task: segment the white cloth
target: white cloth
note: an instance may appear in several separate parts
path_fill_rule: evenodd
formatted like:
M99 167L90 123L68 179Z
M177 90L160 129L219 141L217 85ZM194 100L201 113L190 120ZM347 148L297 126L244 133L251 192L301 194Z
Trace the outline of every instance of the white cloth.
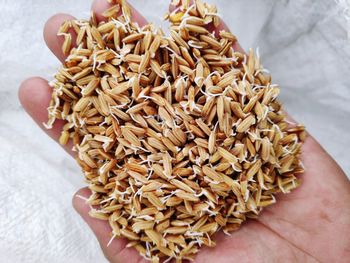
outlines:
M84 185L81 174L74 161L40 131L24 112L17 99L17 88L22 80L33 75L38 75L51 79L59 64L46 47L42 38L42 29L45 22L50 16L58 12L67 12L79 17L85 17L89 15L90 1L46 0L0 0L0 80L0 253L0 262L105 262L96 240L88 228L71 207L71 197L78 188ZM350 117L350 90L348 86L350 82L350 44L348 38L347 10L350 6L346 0L321 0L317 1L301 0L238 0L234 1L216 0L220 12L234 33L238 36L243 47L259 47L264 65L271 70L274 80L282 86L281 96L288 110L297 120L306 124L307 128L324 146L349 174L350 164L348 160ZM132 0L133 5L139 8L150 21L158 24L168 5L168 1L142 0Z

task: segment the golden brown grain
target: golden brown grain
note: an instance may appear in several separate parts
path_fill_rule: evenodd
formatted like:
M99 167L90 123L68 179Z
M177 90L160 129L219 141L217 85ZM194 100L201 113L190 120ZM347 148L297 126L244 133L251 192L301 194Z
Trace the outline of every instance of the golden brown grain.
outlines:
M65 121L59 141L63 145L73 143L77 161L83 171L92 193L88 200L89 204L98 207L90 211L90 216L109 222L113 238L124 237L129 240L128 247L133 247L148 260L158 262L170 257L180 261L194 258L201 246L215 246L214 234L222 229L226 233L238 230L241 224L248 218L256 217L264 208L276 202L275 195L279 192L288 193L300 185L299 175L304 172L300 160L301 146L307 134L303 126L290 126L277 99L279 88L271 83L271 77L265 72L253 50L246 54L233 50L236 37L228 32L222 31L217 36L208 31L206 25L211 24L215 27L220 23L215 6L195 0L193 6L189 0L172 2L182 6L166 16L171 21L170 36L166 37L162 30L149 25L140 28L131 21L131 10L125 0L110 0L114 5L104 12L105 21L98 22L94 15L90 20L68 21L59 28L59 33L64 39L61 52L69 56L51 84L53 91L49 109L48 129L52 127L56 118ZM71 30L77 34L76 43L72 43Z

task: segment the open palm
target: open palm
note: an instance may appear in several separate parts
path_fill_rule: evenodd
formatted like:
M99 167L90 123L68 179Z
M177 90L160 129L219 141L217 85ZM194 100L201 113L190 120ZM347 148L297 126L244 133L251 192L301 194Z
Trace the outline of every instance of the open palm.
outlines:
M257 220L250 221L238 231L229 236L219 234L217 238L217 249L204 249L197 258L199 262L213 262L215 257L215 262L272 262L348 262L350 255L350 208L348 204L350 197L350 185L348 179L337 165L313 138L309 138L304 147L303 159L307 172L303 175L301 187L287 196L278 195L276 204L264 210Z
M346 176L332 159L313 138L309 137L304 145L302 158L307 171L303 176L301 187L289 195L277 197L278 203L264 210L258 219L249 221L239 230L228 236L222 233L217 234L216 239L217 246L213 248L203 248L199 253L196 259L197 262L319 262L346 262L350 257L350 198L350 183ZM83 188L73 200L73 205L95 233L107 258L112 262L138 262L143 260L136 250L126 247L127 241L123 239L114 240L107 248L111 230L107 223L89 217L88 213L90 209L83 199L77 197L89 197L90 191ZM46 80L39 78L32 78L22 83L19 95L25 109L41 127L43 122L47 120L47 109L51 96L51 90ZM56 36L59 27L66 20L73 19L71 15L60 14L50 18L45 27L44 34L46 43L60 61L64 61L65 57L61 50L63 39ZM97 20L102 20L102 12L110 6L106 0L95 0L93 6ZM57 122L52 130L44 130L57 142L63 122ZM135 10L133 10L133 20L141 25L146 24L146 20ZM68 145L65 150L73 155ZM219 29L227 29L223 23ZM240 49L239 45L235 45L234 49Z

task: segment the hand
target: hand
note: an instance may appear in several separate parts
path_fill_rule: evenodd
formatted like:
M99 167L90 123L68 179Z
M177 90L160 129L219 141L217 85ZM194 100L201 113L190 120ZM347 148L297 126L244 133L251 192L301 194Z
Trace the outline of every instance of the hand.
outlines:
M302 184L300 188L287 195L279 195L277 204L264 210L257 220L251 220L244 224L240 230L228 236L222 233L217 234L216 239L217 246L213 248L203 248L196 258L197 262L318 262L346 262L350 257L350 184L345 174L335 162L311 136L305 142L302 159L307 171L302 177ZM88 214L90 208L81 197L87 197L91 194L88 189L81 189L73 200L74 207L91 228L99 241L106 256L111 262L137 262L143 260L133 248L126 248L127 240L123 239L116 239L107 247L110 237L111 230L106 222L91 218ZM42 123L47 121L47 109L51 96L51 89L46 80L37 77L29 79L22 83L19 93L20 100L24 108L42 129L57 142L58 140L63 122L58 120L50 131L43 127ZM60 61L64 61L65 57L61 50L63 39L56 36L59 27L65 20L74 19L71 15L59 14L50 19L45 26L44 33L45 40L48 46ZM93 10L96 14L97 20L102 20L102 12L110 6L106 0L94 0ZM133 20L143 25L148 22L135 10L133 10ZM65 146L66 151L72 155L71 146ZM221 29L228 29L222 22ZM238 44L233 48L241 50Z

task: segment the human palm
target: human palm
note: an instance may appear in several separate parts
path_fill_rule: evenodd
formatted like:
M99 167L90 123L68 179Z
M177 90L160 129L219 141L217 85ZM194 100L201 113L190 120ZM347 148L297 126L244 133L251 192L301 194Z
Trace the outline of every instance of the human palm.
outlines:
M348 204L350 200L350 184L345 175L337 165L313 138L309 138L304 145L302 158L307 170L302 177L302 185L288 195L278 195L276 204L264 210L257 220L252 220L247 223L238 231L229 236L222 234L217 235L217 247L213 249L204 249L197 257L198 262L220 262L331 262L348 262L350 255L350 208Z
M234 232L229 236L219 232L215 239L217 244L215 248L202 248L196 258L197 262L313 262L346 262L350 257L350 197L350 182L339 167L314 139L310 136L305 142L302 159L307 171L302 176L302 185L290 194L286 195L279 195L277 204L265 209L257 220L251 220L244 224L239 231ZM73 200L73 205L94 232L107 258L112 262L137 262L142 260L137 251L131 248L126 248L127 241L123 239L116 239L107 247L110 237L110 228L106 222L91 218L88 214L90 208L81 197L87 197L90 193L88 189L81 189ZM22 83L19 94L22 105L37 123L43 128L42 123L47 121L47 109L51 96L51 90L46 80L39 78L31 78ZM71 15L60 14L51 18L45 26L44 35L47 44L59 60L64 61L65 57L61 50L62 38L56 36L59 27L66 20L73 19ZM94 0L93 9L98 20L103 20L102 13L109 5L106 0ZM52 130L45 130L53 139L58 140L63 122L58 120ZM146 24L146 20L134 9L132 18L141 25ZM228 29L222 22L220 29ZM68 145L65 150L73 155ZM239 45L235 45L234 49L240 49Z

